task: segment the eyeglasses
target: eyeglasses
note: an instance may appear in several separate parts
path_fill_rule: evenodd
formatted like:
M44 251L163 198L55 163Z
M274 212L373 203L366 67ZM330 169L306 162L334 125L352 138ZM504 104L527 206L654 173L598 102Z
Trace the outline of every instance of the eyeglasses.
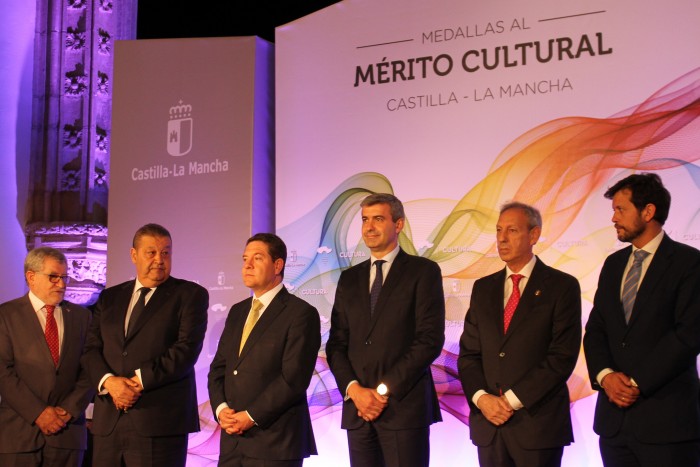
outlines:
M36 273L47 276L48 276L49 280L52 284L57 284L61 280L67 285L70 281L70 276L67 275L49 274L38 272Z

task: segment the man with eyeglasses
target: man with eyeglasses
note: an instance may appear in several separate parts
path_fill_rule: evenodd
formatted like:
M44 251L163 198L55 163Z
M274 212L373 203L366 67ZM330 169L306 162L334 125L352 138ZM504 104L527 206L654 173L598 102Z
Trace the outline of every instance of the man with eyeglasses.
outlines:
M58 250L42 246L29 252L24 263L25 280L29 288L29 294L0 305L0 466L80 466L87 446L87 435L84 411L94 393L81 369L80 360L90 321L90 313L86 308L65 301L64 297L68 281L66 256Z

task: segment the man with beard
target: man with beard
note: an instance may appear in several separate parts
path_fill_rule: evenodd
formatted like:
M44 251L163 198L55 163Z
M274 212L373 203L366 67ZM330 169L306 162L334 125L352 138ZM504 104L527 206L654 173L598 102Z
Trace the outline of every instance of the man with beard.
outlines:
M613 222L620 242L630 242L631 246L611 254L604 263L584 339L585 356L593 388L599 391L594 421L594 430L600 437L601 455L606 466L693 467L700 465L700 387L695 360L700 350L700 251L670 239L662 228L670 210L670 194L656 174L645 173L632 175L616 183L605 193L605 197L612 200Z

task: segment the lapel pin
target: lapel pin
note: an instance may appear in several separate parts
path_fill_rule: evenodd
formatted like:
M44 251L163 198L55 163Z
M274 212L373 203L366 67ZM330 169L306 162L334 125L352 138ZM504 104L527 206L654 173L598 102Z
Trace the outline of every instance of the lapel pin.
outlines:
M541 295L541 291L539 289L535 291L535 296L539 296Z

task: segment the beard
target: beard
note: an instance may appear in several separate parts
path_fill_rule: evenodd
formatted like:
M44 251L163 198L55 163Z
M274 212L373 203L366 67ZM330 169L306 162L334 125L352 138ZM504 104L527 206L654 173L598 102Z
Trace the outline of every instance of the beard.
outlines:
M624 242L628 242L630 243L644 233L646 227L644 223L640 222L635 222L635 224L629 228L624 227L617 225L616 228L620 230L617 235L619 241Z

